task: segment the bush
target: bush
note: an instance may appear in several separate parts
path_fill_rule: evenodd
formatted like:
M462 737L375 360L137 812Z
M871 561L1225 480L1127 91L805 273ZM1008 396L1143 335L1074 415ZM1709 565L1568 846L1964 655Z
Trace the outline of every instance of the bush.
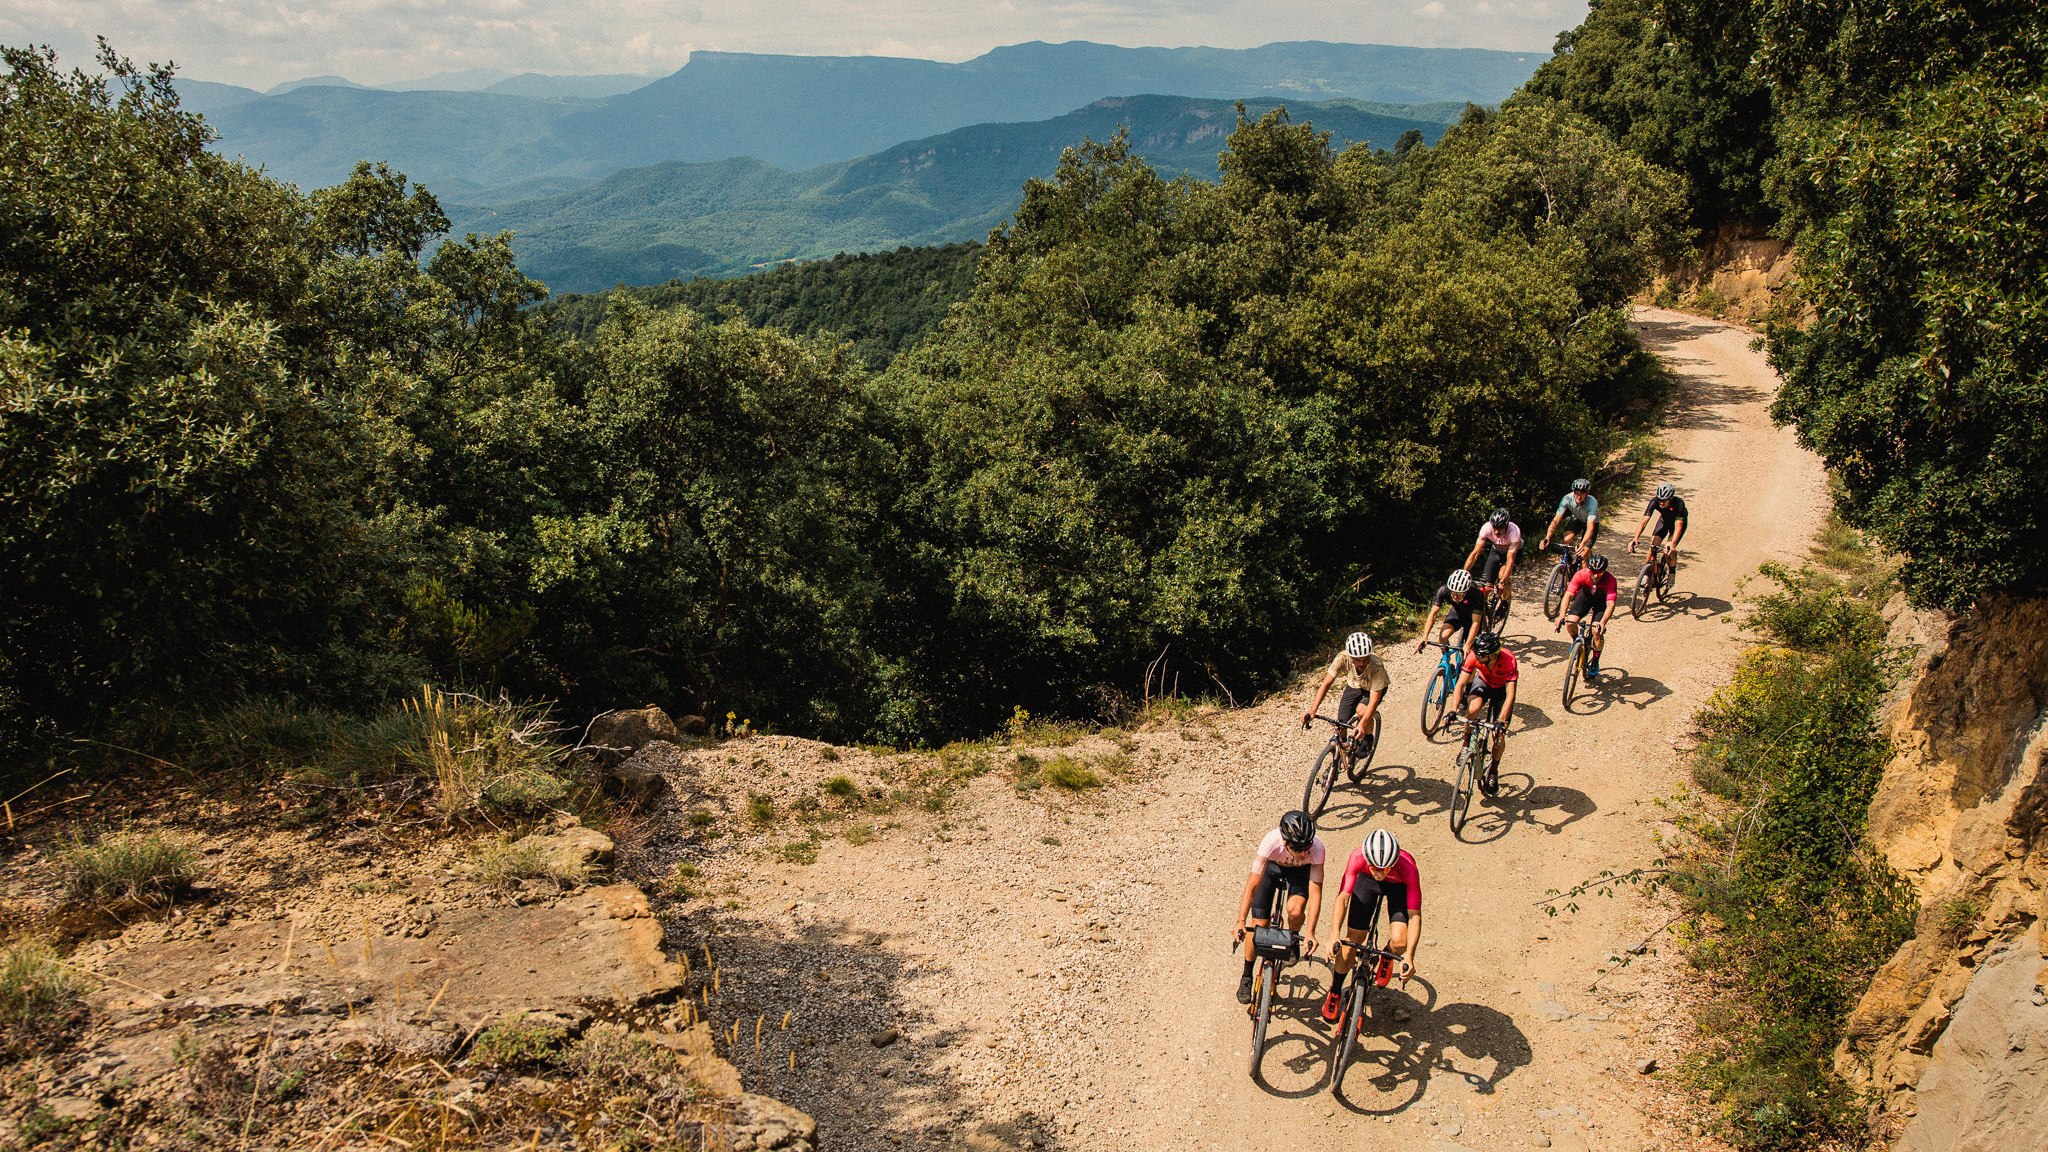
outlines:
M830 795L842 798L854 797L858 795L858 788L851 779L845 776L835 776L825 782L824 789Z
M524 1069L549 1067L561 1061L568 1031L560 1025L531 1019L523 1014L491 1025L477 1035L469 1050L469 1062L490 1068L507 1069Z
M1077 792L1102 787L1102 779L1085 764L1066 755L1059 755L1044 768L1044 779L1054 786L1068 792Z
M189 838L163 833L116 833L103 836L90 846L76 840L60 852L57 861L65 873L67 895L74 901L108 903L118 900L152 902L170 899L203 874L199 854Z
M772 798L762 793L750 793L748 797L747 809L750 820L759 825L766 825L775 821L776 809Z
M458 818L488 804L513 809L532 809L558 802L568 794L568 785L555 771L563 749L549 739L558 728L539 709L502 700L492 703L470 695L444 692L429 686L405 706L414 726L402 753L410 763L430 773L436 784L437 797L444 816Z
M56 952L44 942L26 939L0 950L0 1056L12 1057L40 1047L55 1031L60 1031L77 1008L79 995L85 988L84 980L60 964Z

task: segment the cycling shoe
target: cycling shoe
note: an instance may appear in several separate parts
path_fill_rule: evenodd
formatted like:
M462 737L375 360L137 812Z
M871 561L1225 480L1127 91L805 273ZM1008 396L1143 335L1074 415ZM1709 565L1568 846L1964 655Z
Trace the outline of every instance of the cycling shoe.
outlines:
M1334 1023L1339 1020L1342 1014L1343 1006L1341 994L1336 991L1329 992L1321 1008L1321 1015L1324 1020Z
M1497 795L1499 790L1497 770L1489 767L1478 783L1479 790L1484 794L1490 797Z
M1249 1005L1253 1000L1253 983L1251 977L1247 976L1241 979L1238 985L1236 995L1239 1003Z

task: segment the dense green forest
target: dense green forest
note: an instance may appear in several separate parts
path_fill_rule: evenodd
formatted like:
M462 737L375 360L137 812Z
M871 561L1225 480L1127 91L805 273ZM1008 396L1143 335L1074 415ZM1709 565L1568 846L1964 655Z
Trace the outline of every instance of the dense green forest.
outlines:
M792 264L744 277L677 280L662 285L556 297L546 304L557 332L583 341L596 337L613 301L624 297L656 310L682 307L713 320L735 317L754 327L773 327L810 337L836 335L852 343L859 358L871 369L880 370L944 318L950 305L970 294L981 246L974 242L841 255L824 260Z
M983 249L972 294L925 343L872 374L851 345L616 301L587 341L556 334L505 240L469 237L423 252L447 223L433 195L376 165L310 197L208 151L205 122L178 109L168 78L104 59L100 77L64 73L48 53L10 49L0 93L0 261L1 499L0 658L13 737L34 740L266 695L361 707L427 678L589 708L649 700L829 736L910 742L988 730L1020 705L1038 713L1100 714L1166 646L1189 680L1246 695L1375 595L1421 587L1416 561L1454 548L1488 505L1526 507L1599 460L1650 376L1621 307L1680 240L1678 183L1556 107L1472 113L1434 148L1342 151L1281 111L1235 124L1217 183L1161 177L1117 139L1076 148Z

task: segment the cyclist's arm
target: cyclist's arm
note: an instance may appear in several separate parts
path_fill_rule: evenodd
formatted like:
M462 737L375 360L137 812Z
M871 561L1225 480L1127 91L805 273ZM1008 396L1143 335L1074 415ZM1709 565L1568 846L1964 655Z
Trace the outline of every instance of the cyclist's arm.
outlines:
M1421 653L1434 633L1434 628L1441 606L1433 601L1427 617L1419 636L1416 651Z
M1564 518L1564 513L1561 509L1553 518L1548 527L1539 548L1547 548L1555 532Z
M1367 726L1380 703L1386 689L1373 689L1368 692L1366 700L1362 708L1355 714L1353 723L1361 734L1367 734Z
M1672 557L1676 557L1678 546L1686 531L1688 523L1686 517L1679 517L1674 524L1674 531L1670 546Z
M1517 692L1518 680L1509 680L1505 686L1505 695L1501 712L1501 722L1504 729L1510 723Z
M1587 527L1581 538L1578 550L1582 556L1589 552L1591 544L1596 536L1601 523L1600 518L1597 514L1587 519Z
M1254 869L1247 879L1241 896L1240 911L1234 923L1233 932L1241 931L1248 922L1251 905L1259 883L1263 875L1264 858L1257 858L1254 863Z
M1631 552L1639 545L1643 533L1647 530L1652 514L1651 512L1645 512L1630 544Z
M1460 567L1469 570L1473 569L1487 543L1482 536L1475 544L1468 555L1467 559Z
M1319 880L1311 878L1308 886L1309 890L1304 918L1304 927L1308 945L1306 952L1311 955L1315 952L1318 939L1316 927L1321 909L1323 883Z
M1319 712L1329 689L1335 682L1336 676L1334 672L1327 671L1317 691L1313 702L1303 715L1302 722L1305 727L1315 713Z
M1520 545L1518 541L1508 547L1499 576L1499 584L1503 592L1506 592L1519 552Z
M1415 959L1421 936L1421 913L1419 909L1409 911L1408 926L1408 935L1404 952L1404 957L1409 970L1409 976L1417 969Z

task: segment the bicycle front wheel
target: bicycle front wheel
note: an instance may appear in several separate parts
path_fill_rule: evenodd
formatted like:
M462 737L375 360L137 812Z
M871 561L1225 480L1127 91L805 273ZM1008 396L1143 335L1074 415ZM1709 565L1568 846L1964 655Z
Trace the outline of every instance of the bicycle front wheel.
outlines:
M1632 618L1640 619L1641 612L1647 605L1653 581L1650 568L1646 567L1638 575L1632 595L1630 607Z
M1448 697L1453 685L1444 666L1440 663L1425 691L1421 705L1421 729L1426 738L1432 738L1443 726Z
M1347 1012L1336 1041L1338 1049L1332 1068L1331 1091L1333 1095L1341 1095L1343 1076L1359 1045L1362 1022L1371 985L1365 963L1362 959L1352 977L1354 985L1348 1000Z
M1489 603L1490 630L1498 634L1503 631L1511 611L1512 601L1504 597L1497 597Z
M1327 743L1313 767L1305 789L1302 808L1317 817L1321 816L1328 803L1339 769L1339 759L1336 743Z
M1271 1013L1275 981L1276 965L1263 959L1260 963L1260 974L1255 1003L1256 1011L1248 1060L1248 1073L1252 1078L1257 1079Z
M1458 757L1457 764L1458 770L1449 813L1450 827L1455 837L1460 834L1466 822L1474 789L1474 755L1468 730L1467 739Z
M1378 748L1381 725L1381 714L1376 710L1373 716L1370 732L1364 741L1365 747L1353 755L1347 774L1351 783L1358 784L1369 774L1372 761Z
M1562 704L1565 710L1569 711L1579 682L1585 648L1583 639L1574 639L1568 652L1567 661L1562 690Z
M1565 562L1561 559L1554 567L1549 577L1544 594L1543 609L1545 618L1553 622L1557 620L1563 603L1563 595L1568 582Z

